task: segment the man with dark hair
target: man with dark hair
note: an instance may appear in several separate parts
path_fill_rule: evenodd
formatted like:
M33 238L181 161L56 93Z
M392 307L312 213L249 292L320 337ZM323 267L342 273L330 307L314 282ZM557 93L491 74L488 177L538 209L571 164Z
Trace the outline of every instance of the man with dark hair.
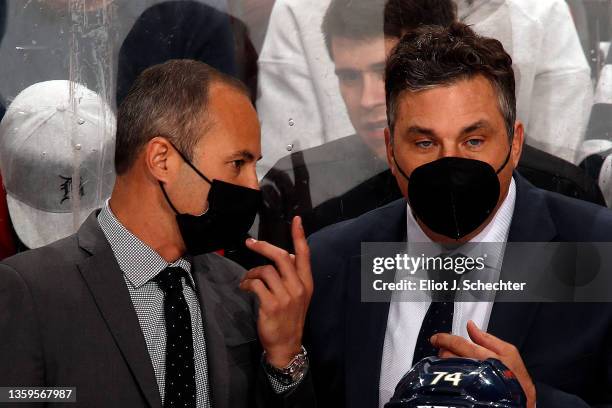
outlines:
M356 134L292 154L279 160L261 181L264 204L260 219L259 237L287 249L291 248L290 222L294 215L302 216L307 235L333 223L353 218L402 197L386 162L383 130L387 121L383 77L382 72L386 56L403 34L420 25L434 25L447 26L455 20L455 4L450 0L393 0L385 1L333 0L324 16L322 26L326 47L334 64L340 92ZM570 163L526 145L517 171L538 187L605 206L599 187L584 172Z
M404 36L387 61L385 81L389 123L385 131L386 156L403 198L354 219L328 227L310 237L315 291L310 307L305 338L312 358L316 393L328 396L329 406L384 407L403 374L424 357L435 355L443 357L498 358L515 374L527 397L528 407L569 407L606 406L612 402L612 342L612 308L610 304L566 303L504 303L489 301L402 301L362 302L361 244L365 242L403 242L428 244L443 251L463 251L466 243L500 242L612 242L612 213L608 209L535 188L515 171L522 151L524 132L522 123L516 120L515 86L511 59L499 41L478 36L465 24L454 23L449 27L422 27ZM503 253L490 256L487 262L510 262Z
M247 90L241 83L198 61L172 60L143 71L119 108L115 163L117 179L110 199L102 209L92 213L75 235L5 260L0 267L0 386L75 386L78 407L178 407L310 406L312 398L307 356L301 341L304 318L312 290L307 246L299 218L294 221L295 257L262 241L248 240L246 245L276 264L247 271L213 251L244 241L260 201L254 164L260 155L259 124Z

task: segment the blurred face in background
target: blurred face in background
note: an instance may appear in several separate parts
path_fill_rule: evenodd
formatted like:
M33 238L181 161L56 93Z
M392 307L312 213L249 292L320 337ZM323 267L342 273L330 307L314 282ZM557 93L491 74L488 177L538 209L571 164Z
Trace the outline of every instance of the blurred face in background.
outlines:
M387 124L384 78L383 79L387 52L397 43L397 39L386 39L382 36L369 39L355 39L339 37L333 37L331 43L331 49L341 94L346 105L348 114L352 124L357 134L370 149L381 159L385 158L384 130Z

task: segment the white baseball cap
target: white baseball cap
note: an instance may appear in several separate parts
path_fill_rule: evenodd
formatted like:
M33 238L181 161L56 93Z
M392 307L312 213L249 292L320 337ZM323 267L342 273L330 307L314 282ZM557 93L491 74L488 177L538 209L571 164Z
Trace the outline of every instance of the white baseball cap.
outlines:
M110 195L114 181L115 116L107 103L96 93L77 83L63 80L37 83L22 91L10 105L0 124L0 170L7 193L7 202L12 222L19 238L28 248L37 248L74 233L93 209L101 207Z

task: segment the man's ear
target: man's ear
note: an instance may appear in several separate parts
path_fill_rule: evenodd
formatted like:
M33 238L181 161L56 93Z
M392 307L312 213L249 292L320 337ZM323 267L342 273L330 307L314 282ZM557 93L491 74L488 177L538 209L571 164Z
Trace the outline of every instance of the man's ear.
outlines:
M514 128L514 136L512 140L512 150L511 159L513 168L517 168L522 153L522 149L524 141L524 127L521 121L516 121Z
M178 163L175 156L177 156L173 150L168 140L162 137L155 137L146 144L143 154L144 156L145 165L150 175L158 181L165 182L169 181L171 179L172 175L177 173Z
M384 132L386 151L386 153L387 161L393 175L396 176L396 169L395 162L393 159L393 144L391 138L391 131L389 127L385 127Z

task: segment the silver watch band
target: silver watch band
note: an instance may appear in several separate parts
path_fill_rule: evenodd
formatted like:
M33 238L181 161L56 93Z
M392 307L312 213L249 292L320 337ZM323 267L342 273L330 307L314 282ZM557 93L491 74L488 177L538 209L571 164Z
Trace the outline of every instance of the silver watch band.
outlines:
M268 363L265 350L262 356L264 367L267 373L282 384L285 385L289 385L301 380L305 374L309 364L308 359L308 355L306 350L302 345L301 352L294 356L287 366L280 368L275 367Z

